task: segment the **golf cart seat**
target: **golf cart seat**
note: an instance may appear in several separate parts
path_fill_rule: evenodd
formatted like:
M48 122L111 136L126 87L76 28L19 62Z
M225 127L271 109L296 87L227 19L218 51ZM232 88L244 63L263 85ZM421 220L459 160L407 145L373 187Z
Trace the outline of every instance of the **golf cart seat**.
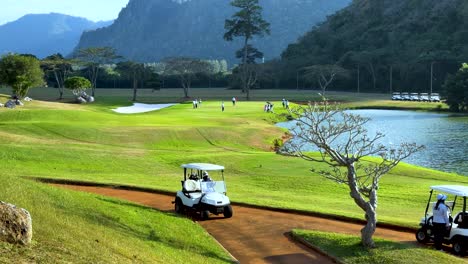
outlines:
M468 229L468 214L466 211L463 215L463 213L458 214L456 218L455 219L454 224L458 224L458 228Z
M201 188L200 183L199 181L192 180L188 179L190 180L186 180L183 185L184 189L184 192L189 193L197 192L201 192Z

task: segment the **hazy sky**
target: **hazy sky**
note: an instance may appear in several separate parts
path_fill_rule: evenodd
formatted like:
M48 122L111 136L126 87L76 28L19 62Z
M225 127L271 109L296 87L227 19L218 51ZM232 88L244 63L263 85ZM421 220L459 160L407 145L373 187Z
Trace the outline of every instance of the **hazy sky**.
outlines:
M53 12L76 16L84 17L94 21L105 20L109 20L117 18L119 12L130 0L0 0L0 25L16 20L26 14L32 14L49 13Z

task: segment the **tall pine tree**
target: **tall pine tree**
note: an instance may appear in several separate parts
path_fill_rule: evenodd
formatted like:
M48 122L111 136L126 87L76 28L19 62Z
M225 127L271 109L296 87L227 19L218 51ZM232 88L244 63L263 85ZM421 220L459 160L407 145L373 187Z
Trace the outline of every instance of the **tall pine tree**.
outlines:
M254 48L248 43L254 36L258 36L262 37L266 34L270 34L270 24L262 18L262 8L259 4L259 0L232 0L231 5L241 9L233 15L231 19L226 19L225 24L225 28L226 32L223 38L227 41L233 41L234 38L239 37L243 38L244 41L243 48L237 52L242 59L241 65L239 67L239 73L242 84L242 90L246 93L248 100L250 96L250 89L257 79L255 68L251 65L255 64L255 60L249 59L249 52Z

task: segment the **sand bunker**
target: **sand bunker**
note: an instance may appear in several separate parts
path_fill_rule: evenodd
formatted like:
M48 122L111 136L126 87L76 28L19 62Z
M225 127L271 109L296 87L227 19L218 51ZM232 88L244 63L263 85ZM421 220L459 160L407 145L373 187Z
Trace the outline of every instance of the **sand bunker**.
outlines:
M129 114L142 113L149 112L162 109L165 108L175 105L176 104L150 104L134 103L134 106L120 107L112 110L115 112L123 114Z

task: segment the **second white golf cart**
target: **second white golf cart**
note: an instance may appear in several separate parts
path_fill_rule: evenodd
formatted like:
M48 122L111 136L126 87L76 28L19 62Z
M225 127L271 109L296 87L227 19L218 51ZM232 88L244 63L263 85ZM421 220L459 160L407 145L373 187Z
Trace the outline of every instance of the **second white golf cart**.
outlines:
M455 254L462 255L465 253L468 248L468 213L466 210L466 202L468 194L468 186L450 185L441 185L439 186L432 186L431 189L428 202L426 207L425 216L421 219L420 224L421 228L416 233L416 239L422 243L426 243L434 239L433 233L432 216L429 212L433 207L435 203L432 199L433 192L435 191L449 195L445 203L450 209L452 213L457 212L454 218L450 217L451 226L445 235L444 244L452 244L452 248ZM448 200L452 198L454 200ZM458 201L460 199L463 201Z
M210 213L217 215L222 214L227 218L232 217L233 213L229 198L226 195L226 185L224 179L224 167L219 165L203 163L193 163L189 164L184 164L181 166L184 170L184 179L181 181L182 185L182 190L178 191L174 202L175 206L175 211L180 214L190 211L199 213L202 220L208 219ZM212 176L216 179L220 178L223 180L217 181L211 179ZM214 174L218 174L216 178ZM210 175L207 173L214 173Z

